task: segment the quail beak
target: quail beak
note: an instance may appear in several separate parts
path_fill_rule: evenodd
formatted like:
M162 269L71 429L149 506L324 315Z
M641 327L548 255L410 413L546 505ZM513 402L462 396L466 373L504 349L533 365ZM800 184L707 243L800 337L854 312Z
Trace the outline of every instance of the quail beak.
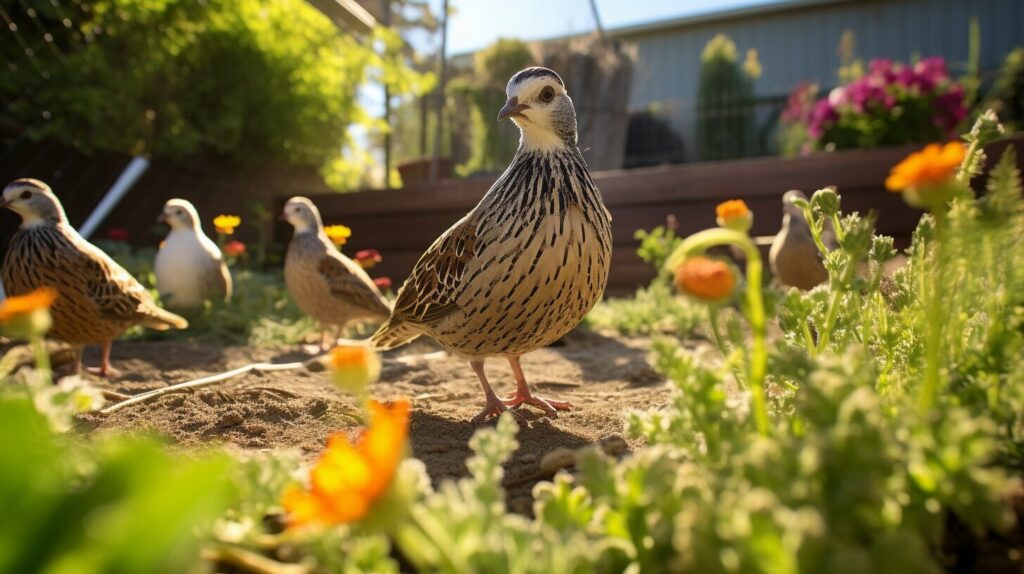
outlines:
M0 197L0 208L9 208L12 202L7 200Z
M497 119L498 121L515 116L522 116L521 112L529 108L528 104L519 104L517 95L509 99L499 112Z
M168 222L168 218L166 214L165 213L161 213L156 219L157 223L166 223Z

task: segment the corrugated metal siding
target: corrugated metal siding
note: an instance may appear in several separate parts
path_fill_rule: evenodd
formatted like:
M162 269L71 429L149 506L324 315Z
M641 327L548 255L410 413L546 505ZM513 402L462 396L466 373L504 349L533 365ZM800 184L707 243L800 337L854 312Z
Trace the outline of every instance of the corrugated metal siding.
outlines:
M852 30L856 39L856 54L860 59L886 58L908 61L915 57L944 56L953 70L962 70L968 57L968 21L973 14L978 17L982 33L981 70L995 70L1011 49L1024 44L1024 0L864 0L857 2L843 2L685 26L669 30L646 32L621 38L638 46L638 56L632 89L630 108L635 111L656 107L682 136L687 146L687 157L693 157L695 140L694 109L702 48L715 34L724 33L734 40L741 54L749 48L757 48L764 73L756 83L756 94L763 97L784 95L801 81L813 81L826 88L834 87L839 59L836 48L844 30ZM767 110L759 112L759 121L764 120Z

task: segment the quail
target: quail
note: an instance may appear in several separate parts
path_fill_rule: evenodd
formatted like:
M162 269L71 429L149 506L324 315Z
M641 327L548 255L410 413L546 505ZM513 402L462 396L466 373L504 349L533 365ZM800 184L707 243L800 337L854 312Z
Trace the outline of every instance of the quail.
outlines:
M183 199L168 200L157 220L170 225L170 231L157 253L154 263L157 290L164 305L174 310L191 311L201 309L206 301L221 300L230 300L232 289L232 279L219 247L203 233L200 219L194 205Z
M51 309L53 321L49 336L79 346L97 343L102 345L101 366L91 371L102 376L115 376L109 360L112 341L130 327L140 324L155 330L184 329L189 325L185 319L158 307L146 290L136 279L101 250L84 239L69 224L62 205L47 184L34 179L17 179L4 188L0 206L16 212L22 219L21 225L12 238L2 266L3 287L10 295L22 295L44 286L56 289L59 295ZM75 370L81 367L81 353L79 349Z
M321 323L324 328L320 348L326 348L326 330L330 325L342 329L350 322L362 320L385 320L390 314L391 308L373 281L361 267L337 250L325 234L319 211L311 201L304 197L294 197L285 202L282 217L294 227L294 233L286 254L284 271L287 288L301 310Z
M783 195L783 215L782 226L772 242L769 253L769 260L772 272L781 284L804 290L810 290L828 279L828 274L823 264L821 254L815 243L802 209L792 202L796 199L807 199L800 190L790 190ZM823 240L827 245L834 243L830 226L825 229Z
M498 114L498 120L509 118L521 129L520 145L512 162L473 210L443 233L424 253L401 288L390 318L371 339L376 347L388 350L425 334L456 355L469 361L485 394L485 406L473 420L478 422L526 403L552 416L571 407L570 403L546 399L531 393L520 366L520 355L553 343L574 328L604 293L612 251L611 218L577 145L577 125L573 104L560 77L551 69L532 67L514 74L506 86L507 101ZM484 361L490 356L508 359L516 382L516 393L505 399L498 398L485 376Z

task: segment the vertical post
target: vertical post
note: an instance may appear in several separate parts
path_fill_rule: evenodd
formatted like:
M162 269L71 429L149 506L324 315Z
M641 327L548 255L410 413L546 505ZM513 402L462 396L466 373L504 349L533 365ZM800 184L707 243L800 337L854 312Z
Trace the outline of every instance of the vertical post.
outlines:
M391 93L388 85L385 81L384 88L384 120L388 128L384 135L384 189L390 189L390 175L392 164L392 138L390 130L391 126ZM382 18L382 22L385 27L391 27L391 0L382 0L382 6L383 11Z
M441 142L443 131L443 116L445 96L446 70L446 53L448 18L448 0L443 0L442 7L441 42L439 57L440 57L440 70L436 106L436 119L434 145L434 153L430 164L429 179L430 183L437 183L439 176L439 159L442 152Z
M590 0L590 5L591 9L595 22L596 29L603 44L607 44L607 40L600 16L597 4L597 0Z

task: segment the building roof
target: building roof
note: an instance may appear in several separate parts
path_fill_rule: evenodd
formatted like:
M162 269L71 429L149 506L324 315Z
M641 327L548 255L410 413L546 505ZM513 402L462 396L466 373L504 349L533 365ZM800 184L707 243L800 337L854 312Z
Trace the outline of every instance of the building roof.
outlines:
M859 0L782 0L784 1L769 2L732 9L708 12L703 13L653 21L632 25L608 29L606 33L612 36L620 37L631 36L676 29L730 20L745 19L753 17L795 11L824 6L855 2ZM580 34L574 34L566 37L574 37Z

